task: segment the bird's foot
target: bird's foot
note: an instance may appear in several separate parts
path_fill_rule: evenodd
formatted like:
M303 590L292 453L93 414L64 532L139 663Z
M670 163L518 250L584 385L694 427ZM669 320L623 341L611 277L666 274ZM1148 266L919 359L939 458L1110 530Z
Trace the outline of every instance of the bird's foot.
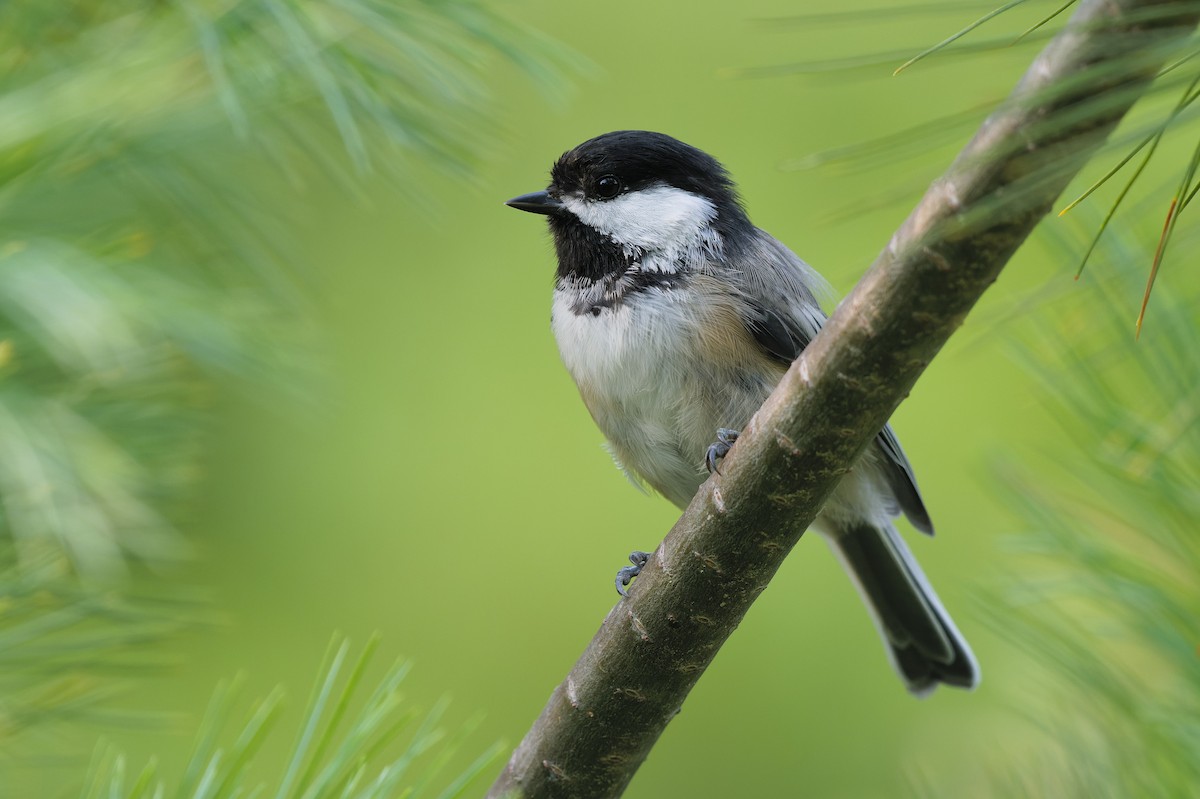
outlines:
M715 442L708 447L705 457L705 464L710 474L714 472L719 473L718 462L727 455L739 436L739 431L726 428L718 428L716 432L717 438Z
M629 559L633 565L620 569L617 574L616 581L616 589L621 596L628 596L626 588L634 578L638 576L650 557L649 553L639 551L635 551L630 554Z

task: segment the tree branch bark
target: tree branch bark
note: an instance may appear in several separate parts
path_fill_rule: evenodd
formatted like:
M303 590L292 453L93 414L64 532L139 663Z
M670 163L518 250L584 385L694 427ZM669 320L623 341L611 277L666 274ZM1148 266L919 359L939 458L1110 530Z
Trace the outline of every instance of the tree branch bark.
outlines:
M1084 0L1067 27L1039 55L1005 104L988 119L941 179L934 183L868 272L797 361L743 433L718 475L707 481L653 556L626 600L618 602L488 792L488 797L619 797L690 690L815 517L834 487L885 423L928 364L1072 178L1105 139L1200 18L1197 0Z

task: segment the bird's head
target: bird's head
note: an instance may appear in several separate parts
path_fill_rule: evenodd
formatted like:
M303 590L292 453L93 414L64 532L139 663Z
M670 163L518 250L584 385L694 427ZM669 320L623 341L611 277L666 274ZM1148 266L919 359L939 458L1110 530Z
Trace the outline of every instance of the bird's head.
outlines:
M560 263L589 258L593 253L605 261L604 247L614 248L636 263L645 256L666 255L672 257L658 259L664 269L679 254L708 240L723 241L750 227L728 173L717 160L700 150L663 134L644 131L617 131L597 136L564 153L554 164L548 189L508 200L511 207L547 216L559 248Z

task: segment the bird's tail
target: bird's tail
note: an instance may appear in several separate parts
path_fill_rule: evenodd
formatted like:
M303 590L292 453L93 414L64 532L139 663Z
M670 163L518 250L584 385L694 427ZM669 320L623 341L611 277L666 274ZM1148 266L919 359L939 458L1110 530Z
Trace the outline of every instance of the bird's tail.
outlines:
M979 669L970 648L953 623L898 532L889 523L879 526L864 524L828 538L862 595L884 640L891 661L911 692L918 696L928 695L939 683L971 689L979 683Z

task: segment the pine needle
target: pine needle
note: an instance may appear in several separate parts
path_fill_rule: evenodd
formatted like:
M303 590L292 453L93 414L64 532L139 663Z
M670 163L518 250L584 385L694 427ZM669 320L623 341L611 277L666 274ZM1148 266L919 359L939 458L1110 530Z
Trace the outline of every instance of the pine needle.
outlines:
M230 750L229 763L224 770L224 776L213 792L213 797L233 797L247 766L266 738L282 710L284 691L277 686L268 696L257 702L239 736Z
M320 762L324 757L333 740L338 727L346 713L351 699L360 684L365 670L382 639L376 631L369 639L350 674L323 734L312 754L308 759L308 767L297 783L297 792L302 792L311 782Z
M782 25L791 25L809 27L816 25L827 25L845 22L876 22L882 19L889 20L929 14L936 15L959 12L965 8L991 6L990 0L976 0L972 2L906 3L859 9L844 9L759 18L752 21L757 24L775 29Z
M144 799L149 791L153 789L155 778L157 774L157 761L152 758L142 770L127 795L127 799Z
M1184 173L1179 187L1171 201L1147 282L1136 324L1135 338L1140 336L1148 303L1167 245L1173 234L1182 208L1180 204L1181 197L1186 202L1195 192L1192 182L1200 165L1200 144L1198 144Z
M307 757L309 748L317 732L326 705L334 689L340 670L348 651L349 642L336 635L329 647L326 664L322 668L323 678L314 689L304 716L305 720L296 743L286 770L276 793L276 799L285 799L291 794L291 790Z
M1115 175L1139 152L1146 146L1154 142L1161 132L1147 136L1131 150L1113 167L1103 176L1092 184L1086 190L1057 213L1060 218L1065 215L1089 197L1093 193Z
M1186 88L1180 100L1168 115L1158 126L1156 131L1139 145L1124 159L1078 198L1058 213L1060 217L1080 203L1096 189L1114 175L1139 151L1150 144L1145 156L1112 204L1100 224L1081 260L1074 279L1079 279L1087 263L1122 202L1145 170L1166 132L1182 111L1199 98L1200 75L1197 75ZM1155 258L1156 266L1166 242L1160 241L1159 250ZM1140 335L1142 315L1140 313L1136 329ZM1174 214L1174 201L1168 219L1168 225ZM1151 284L1157 267L1152 268ZM1146 293L1147 302L1150 287L1148 285Z
M1185 109L1200 98L1200 92L1194 91L1200 83L1200 76L1196 77L1184 91L1181 99L1164 120L1157 125L1153 133L1146 137L1131 150L1111 169L1102 177L1095 182L1085 191L1061 210L1057 216L1063 216L1082 202L1118 172L1139 152L1150 143L1157 146L1157 142Z
M1079 266L1075 274L1075 280L1079 280L1090 258L1115 215L1117 210L1129 192L1148 164L1162 135L1157 133L1150 149L1129 180L1115 199L1098 226L1089 246L1080 260Z
M448 741L440 726L449 702L444 698L435 704L398 754L382 764L378 762L412 725L417 714L405 706L397 690L409 666L398 660L387 672L364 704L357 697L380 639L375 634L359 656L345 682L338 679L348 655L349 642L339 636L333 637L292 749L282 764L275 785L276 795L296 799L394 799L397 795L414 796L429 787L478 725L478 715L460 726ZM249 769L280 715L285 692L279 686L254 704L231 744L224 739L243 678L220 682L196 736L196 743L183 777L170 793L178 799L248 799L262 795L265 785L250 783ZM82 799L143 799L151 790L156 799L168 793L151 760L130 789L126 790L126 758L108 743L96 748L81 795ZM456 798L504 749L494 744L450 780L440 797ZM431 755L419 771L409 774L418 757ZM345 732L339 731L341 721L348 721Z
M1018 43L1053 20L1075 4L1078 0L1068 0L1064 4L1035 24L1027 29L1012 41L1014 45Z
M214 84L218 101L228 117L237 136L243 140L249 135L249 120L227 69L219 31L209 18L207 12L191 0L175 0L195 29L205 63Z
M355 119L342 84L337 80L322 59L321 50L316 41L306 28L300 11L293 10L287 0L263 0L294 47L294 53L299 59L310 76L327 106L355 167L363 174L370 169L370 161L363 136Z
M209 770L211 762L217 751L219 736L233 704L245 680L245 675L239 675L231 681L220 681L207 709L201 725L201 733L197 738L195 744L176 794L179 799L185 799L196 791L199 784Z
M912 57L894 70L893 76L897 75L912 65L941 50L963 37L992 19L1026 2L1026 0L1011 0L1004 5L994 9L952 35Z
M1200 191L1200 183L1193 187L1191 191L1184 200L1180 207L1181 211L1188 206L1191 201L1193 197L1195 197L1198 191Z

